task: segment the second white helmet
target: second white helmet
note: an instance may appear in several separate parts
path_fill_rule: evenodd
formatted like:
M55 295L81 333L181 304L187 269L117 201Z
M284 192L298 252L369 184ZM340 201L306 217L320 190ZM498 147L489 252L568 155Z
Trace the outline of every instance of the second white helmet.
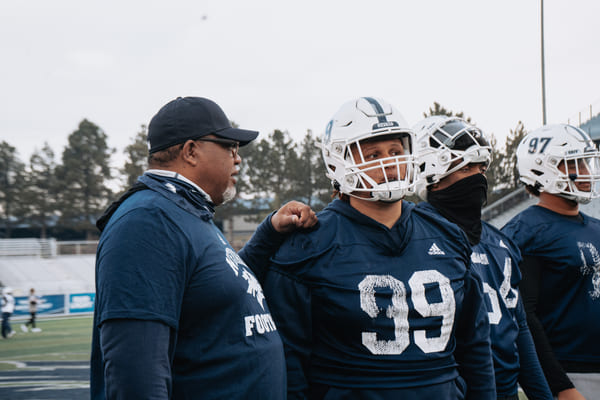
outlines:
M409 194L414 193L416 181L416 172L413 153L414 135L404 118L392 105L381 99L370 97L360 97L344 104L328 123L322 141L322 153L325 164L327 176L332 180L332 185L342 193L357 197L357 193L368 193L367 197L360 198L373 201L396 201ZM402 154L377 159L376 161L365 160L359 142L369 139L382 139L395 137L400 139L404 150ZM372 179L368 172L376 169L382 172L383 182ZM353 145L358 151L358 158L352 152Z
M484 163L488 166L491 161L491 154L492 150L488 140L480 129L460 118L437 115L425 118L413 127L417 138L416 153L420 177L417 186L417 194L422 200L427 200L427 190L428 186L436 183L445 177L471 163Z

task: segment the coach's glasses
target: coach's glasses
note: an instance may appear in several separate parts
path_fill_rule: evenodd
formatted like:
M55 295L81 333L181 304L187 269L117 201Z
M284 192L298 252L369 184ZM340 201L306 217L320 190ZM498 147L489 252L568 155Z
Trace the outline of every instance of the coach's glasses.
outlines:
M226 139L218 138L199 138L194 140L200 141L216 143L230 150L233 158L236 158L238 154L239 148L240 143L238 141Z

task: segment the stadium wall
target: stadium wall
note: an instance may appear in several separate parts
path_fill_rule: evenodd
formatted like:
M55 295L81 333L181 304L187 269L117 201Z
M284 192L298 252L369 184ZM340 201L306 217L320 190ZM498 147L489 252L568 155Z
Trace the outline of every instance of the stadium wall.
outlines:
M75 314L93 313L94 307L95 293L68 293L64 294L39 296L36 316L39 317ZM29 318L29 300L28 296L19 296L15 298L16 303L14 312L12 318L17 320Z

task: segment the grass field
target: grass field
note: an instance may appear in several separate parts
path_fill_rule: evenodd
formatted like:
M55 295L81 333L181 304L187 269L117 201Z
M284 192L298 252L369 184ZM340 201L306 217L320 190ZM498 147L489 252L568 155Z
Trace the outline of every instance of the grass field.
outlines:
M0 370L5 370L15 368L14 361L88 361L90 356L92 329L92 316L80 316L78 317L65 317L53 319L39 319L36 326L43 330L37 333L24 333L19 326L26 321L11 321L12 328L17 333L8 339L0 339Z
M15 334L7 339L0 339L0 399L23 400L76 400L89 398L89 365L92 330L92 316L44 318L39 320L37 326L42 332L23 332L20 325L27 320L12 320L11 324Z

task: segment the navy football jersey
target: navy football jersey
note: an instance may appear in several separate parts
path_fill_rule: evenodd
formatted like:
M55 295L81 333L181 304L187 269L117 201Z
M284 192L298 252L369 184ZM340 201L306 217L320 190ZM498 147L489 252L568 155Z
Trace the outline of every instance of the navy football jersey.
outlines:
M581 212L581 222L539 206L531 206L512 219L501 231L514 239L520 248L523 256L534 257L541 261L542 273L540 277L538 299L536 313L542 324L557 359L561 361L571 362L600 363L600 346L598 342L600 335L600 221Z
M489 327L479 282L468 269L470 249L465 235L458 227L428 212L415 209L413 204L404 202L402 216L391 229L362 214L343 201L335 199L319 216L318 228L310 232L297 232L284 242L275 256L263 286L284 343L288 373L288 393L290 398L345 398L349 393L376 390L381 398L429 398L462 399L465 395L465 379L469 395L478 399L495 399L493 372L489 341Z
M528 326L522 302L518 290L521 274L518 267L521 260L520 252L515 243L492 225L482 221L482 230L479 243L472 246L471 260L473 272L477 273L481 279L490 325L490 334L495 374L497 396L511 396L517 393L519 381L530 399L551 399L552 397L539 363ZM426 202L421 202L417 206L437 213L436 208Z
M158 321L169 326L176 336L170 354L173 399L230 399L241 398L280 399L285 396L285 364L282 344L259 283L252 271L233 249L213 222L211 207L183 182L152 175L145 175L139 179L151 188L138 192L125 200L110 219L100 239L96 263L96 282L95 339L100 325L105 321L123 319ZM93 344L91 388L93 398L103 398L104 365L99 342Z
M482 220L482 232L480 242L472 247L473 251L471 258L473 269L481 277L488 310L496 383L497 396L508 396L516 394L519 382L530 399L553 399L537 357L518 288L522 276L519 269L520 251L514 243L497 229Z

